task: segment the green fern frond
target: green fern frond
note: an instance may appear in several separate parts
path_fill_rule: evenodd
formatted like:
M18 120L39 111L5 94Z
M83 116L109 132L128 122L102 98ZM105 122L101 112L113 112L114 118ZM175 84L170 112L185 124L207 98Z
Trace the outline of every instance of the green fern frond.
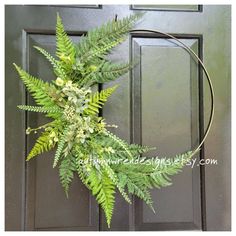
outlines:
M194 153L190 151L183 154L179 154L177 155L173 158L163 159L163 161L157 164L154 164L153 167L154 168L153 172L149 174L150 177L154 186L158 188L167 186L171 185L171 181L169 177L178 173L181 172L186 163L190 160L195 153Z
M97 51L96 57L97 56L102 56L107 53L110 49L118 44L124 40L125 40L125 36L133 26L135 22L139 19L140 19L143 14L137 13L117 21L113 20L105 24L100 27L93 30L89 31L86 37L83 37L78 45L77 52L78 58L83 57L83 55L93 55L94 51L94 49L99 49L104 47L105 48L98 53ZM109 46L111 47L106 48L103 46L108 44L108 42L114 42L114 45Z
M76 49L73 43L66 33L63 26L62 21L58 13L57 15L56 34L57 49L56 54L61 60L63 63L64 64L73 64L75 60L76 50Z
M123 37L121 37L114 40L115 41L110 41L110 39L104 39L104 44L99 47L95 47L90 49L91 50L81 56L80 60L82 63L86 63L90 61L92 62L94 58L99 57L99 58L103 58L106 54L109 51L116 46L124 41L126 39ZM105 43L105 41L106 41L108 42Z
M130 144L129 146L129 150L132 154L134 156L139 156L141 154L154 150L156 150L156 147L140 146L142 145L134 144Z
M66 195L68 199L68 194L70 183L72 182L73 178L73 174L76 169L75 166L75 161L71 155L69 155L62 159L62 160L59 166L59 172L60 180L66 194Z
M98 137L97 135L97 139L96 141L100 146L104 148L108 147L112 147L112 148L114 151L114 153L108 153L104 152L103 155L108 159L112 161L113 160L122 159L122 160L126 159L130 159L133 152L133 149L129 150L130 147L129 146L125 141L120 139L116 136L115 137L114 133L112 137L108 136L108 135L105 130L105 133L100 133ZM128 149L128 153L127 151Z
M151 147L143 146L135 144L130 144L127 148L132 155L133 157L137 157L144 153L157 149L155 147ZM107 144L105 145L110 146L112 146L115 152L114 154L115 156L123 159L128 158L126 154L126 150L120 148L120 145L109 144L111 140L109 139Z
M37 106L21 105L16 106L20 109L28 111L36 112L47 113L59 113L61 114L62 112L60 108L56 106L52 107L41 107Z
M93 168L89 173L87 177L86 183L94 196L96 196L96 199L101 206L104 211L106 218L108 226L109 228L110 226L111 220L113 212L115 199L114 193L115 195L115 186L111 179L108 176L106 172L102 172L102 173L99 172Z
M50 62L54 69L55 74L59 77L63 79L67 79L67 75L64 69L61 65L59 61L58 61L52 56L44 49L37 46L34 46L34 48L38 50L41 54L45 56L46 59Z
M106 172L109 177L118 189L119 190L121 194L127 202L131 204L132 203L130 199L129 198L128 194L126 193L124 188L123 186L119 184L118 178L116 174L109 165L104 162L103 164L103 168Z
M112 87L105 89L100 92L95 92L95 93L91 95L90 100L88 106L88 108L83 111L87 114L94 115L98 113L99 112L99 108L103 108L102 107L110 96L116 90L117 86L113 86L115 87Z
M123 140L118 137L109 131L107 129L106 134L109 138L110 138L116 143L128 154L129 158L132 158L133 157L132 154L129 149L129 144L127 143Z
M128 163L128 159L125 165L117 164L112 164L112 167L116 173L123 173L127 175L133 175L140 174L141 176L139 182L144 184L148 187L149 185L149 188L155 187L159 188L161 187L165 187L171 185L171 181L170 176L174 175L182 171L182 170L185 165L191 158L193 154L193 152L185 152L187 153L177 155L173 158L167 158L159 159L159 161L154 162L150 162L149 158L143 157L140 159L140 163L136 163L135 165L132 163ZM138 176L134 177L134 178L138 179Z
M98 171L97 169L92 166L89 171L87 170L85 165L81 164L79 164L79 159L77 156L76 161L76 170L80 178L83 183L92 193L96 198L97 201L101 206L104 211L106 218L108 226L109 228L113 212L115 199L115 185L111 179L109 177L106 171L102 170Z
M38 105L44 106L47 107L53 106L55 105L51 98L48 94L49 88L50 90L50 85L46 82L42 81L42 80L32 76L18 66L14 63L13 65L14 65L19 75L26 87L33 97Z
M112 167L117 175L119 179L119 184L124 187L126 186L129 193L133 194L137 196L146 202L146 204L150 206L154 212L152 205L152 200L148 189L155 187L159 188L164 187L171 185L171 181L170 176L174 175L178 173L182 170L184 166L191 158L195 153L191 152L186 153L177 155L173 158L166 159L157 163L152 163L148 158L144 157L140 163L133 164L128 162L124 165L120 164L112 164Z
M77 156L76 155L75 162L76 171L80 179L85 186L89 189L90 189L89 184L88 186L87 180L88 174L86 170L85 172L85 166L81 163L80 162L80 158Z
M117 173L119 180L119 184L124 187L123 188L127 187L128 192L135 195L141 199L155 212L154 208L153 207L153 202L150 193L148 189L152 188L152 184L150 180L149 181L149 177L143 170L144 164L143 166L138 164L126 164L124 165L114 165L112 166L118 174ZM132 168L132 167L136 167L136 170ZM150 169L153 170L153 168Z
M54 159L53 168L55 168L56 167L59 160L61 156L64 146L66 142L66 136L68 131L68 127L66 128L65 129L59 140L57 149L55 155Z
M52 141L50 135L49 137L50 133L48 132L43 132L40 137L36 140L36 142L34 146L31 150L26 160L28 161L34 157L46 151L48 151L52 149L55 145L55 142Z
M146 182L145 180L145 176L142 175L142 174L135 172L129 172L129 171L126 173L122 173L121 171L120 176L124 175L122 181L125 186L127 186L127 189L130 194L134 194L135 195L141 199L155 212L155 211L152 204L153 204L153 202L150 193L148 189L150 186L146 179Z
M103 83L107 82L112 81L125 74L132 68L132 65L128 63L120 64L115 64L111 62L105 61L100 68L92 73L87 77L87 81L91 81L89 82L92 83ZM86 81L83 81L84 84Z

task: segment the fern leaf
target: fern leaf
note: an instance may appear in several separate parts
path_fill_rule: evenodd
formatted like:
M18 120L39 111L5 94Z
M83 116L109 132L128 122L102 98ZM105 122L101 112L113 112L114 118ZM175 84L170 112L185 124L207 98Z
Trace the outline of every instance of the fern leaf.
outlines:
M171 185L171 182L169 176L175 175L176 174L182 171L182 170L185 165L191 158L195 153L194 153L190 151L183 154L176 155L174 158L169 158L157 164L154 164L153 167L154 168L153 172L149 174L150 178L152 181L154 186L159 188Z
M96 57L103 58L106 53L111 50L111 49L119 44L125 40L125 38L123 37L119 37L121 38L118 38L113 41L107 40L107 42L106 43L104 42L104 45L102 45L99 47L94 47L92 48L80 58L81 63L86 63L93 60Z
M61 156L64 146L66 142L66 136L68 131L68 127L66 128L65 128L64 132L61 137L58 143L58 145L55 155L54 159L53 168L55 168L56 167L59 160Z
M40 137L36 140L36 142L34 146L31 150L26 160L28 161L34 157L46 151L48 151L52 149L54 147L55 143L50 141L52 140L51 139L49 135L49 132L43 132Z
M67 35L64 29L61 18L60 17L58 13L57 16L56 32L57 48L56 55L61 59L63 63L69 64L73 64L75 59L76 50L74 45L71 40Z
M153 203L150 193L148 189L153 187L152 186L151 181L150 181L148 176L143 170L143 169L142 165L135 164L131 163L133 164L121 165L123 164L117 165L112 165L112 166L117 174L119 181L119 185L123 186L123 188L127 187L128 192L135 195L144 201L145 201L148 206L155 212L152 205Z
M96 199L101 206L104 211L106 218L108 226L109 228L110 226L111 220L113 212L115 199L114 193L115 195L115 185L105 172L103 172L100 174L94 169L92 169L89 173L88 177L86 182L91 190L93 195L96 196Z
M15 64L14 65L15 67L20 76L20 77L28 90L32 95L38 105L41 105L47 107L53 106L54 104L51 97L48 94L49 88L50 90L50 85L46 82L42 81L42 80L32 76Z
M92 80L93 80L98 83L103 83L108 82L114 80L123 75L127 73L132 67L129 63L121 64L116 64L109 62L105 62L101 68L98 72L92 74Z
M76 170L75 165L73 158L74 157L69 155L62 159L62 160L59 167L59 172L60 180L66 194L66 195L68 199L68 194L70 183L72 182L73 178L73 172Z
M132 145L127 146L127 148L132 155L133 157L137 157L144 153L148 152L152 150L154 150L157 148L151 147L143 146L135 144L130 144ZM107 142L107 146L112 146L115 152L114 155L119 157L120 158L125 159L123 158L128 158L126 154L126 152L125 150L120 148L120 146L115 145L114 147L114 144L110 145Z
M88 174L85 170L85 166L84 165L80 163L80 159L77 155L76 157L75 166L79 177L84 185L89 189L90 189L89 185L87 181Z
M50 62L54 69L55 74L59 77L63 79L67 79L67 75L64 69L61 65L59 61L58 61L45 50L44 49L37 46L34 46L34 48L38 50L41 54L45 56L46 59Z
M137 156L143 153L145 153L156 149L156 147L140 146L142 145L134 144L130 144L129 146L129 150L132 154L133 156Z
M109 131L107 129L106 133L108 136L109 137L116 143L125 151L126 151L126 152L129 156L129 158L132 158L133 157L131 152L130 151L128 146L129 146L125 141L119 138L115 135Z
M109 177L116 186L120 192L121 194L127 202L131 204L131 202L128 195L125 191L123 186L121 185L120 184L118 180L118 178L110 166L104 162L103 167Z
M78 45L77 52L79 58L84 56L85 55L93 54L93 53L94 48L102 48L110 42L114 42L114 45L111 44L111 46L103 49L99 53L97 52L96 56L102 56L110 50L110 49L118 44L124 40L125 40L125 36L133 26L136 21L144 14L139 14L134 14L122 19L117 21L113 20L103 25L99 28L89 31L86 37L83 37Z
M88 106L88 108L83 111L87 114L94 115L98 113L100 108L104 105L107 100L116 89L118 87L116 86L102 90L101 92L97 92L91 95L90 100Z
M159 188L161 187L165 187L171 185L171 181L170 176L174 175L182 171L182 170L185 165L191 158L194 154L193 152L185 152L187 153L177 155L173 158L167 158L169 159L163 158L163 159L156 162L150 162L149 158L143 157L142 158L142 162L138 163L137 162L134 166L132 163L129 164L127 159L126 165L114 164L113 163L112 167L115 171L116 172L120 173L121 172L127 174L136 175L137 173L141 175L143 179L140 178L139 183L144 182L146 186L149 186L150 188L155 187ZM138 176L134 177L134 178L138 179Z
M21 105L16 106L20 109L28 111L36 112L47 113L60 113L62 112L61 109L60 110L57 106L51 107L43 107L35 106Z
M148 190L149 184L146 180L145 182L145 176L141 175L140 173L134 172L127 172L126 174L125 172L126 181L126 185L129 193L133 194L140 198L141 199L155 212L155 211L152 204L153 204L153 202L149 191Z
M86 169L85 165L80 164L78 156L76 159L76 169L79 176L84 185L89 189L96 198L97 201L101 206L104 211L107 221L108 227L110 227L110 224L113 212L115 199L115 185L111 179L109 177L106 171L102 170L99 171L92 166L90 170L86 170Z
M164 187L171 185L171 180L169 176L174 175L181 171L184 166L191 158L195 153L191 152L188 152L183 154L177 155L173 158L165 159L165 161L161 161L156 164L148 161L150 160L146 157L142 158L142 162L138 163L134 165L132 163L124 165L120 164L112 164L112 169L117 173L119 180L119 184L124 187L127 186L128 192L135 195L145 201L147 205L149 205L154 212L155 212L152 205L152 200L148 189L155 187L159 188Z

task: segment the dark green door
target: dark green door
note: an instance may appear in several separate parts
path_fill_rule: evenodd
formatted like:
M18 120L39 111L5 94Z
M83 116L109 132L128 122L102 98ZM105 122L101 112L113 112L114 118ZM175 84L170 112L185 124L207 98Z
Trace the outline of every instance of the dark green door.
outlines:
M53 53L55 49L55 28L56 12L62 17L66 29L74 41L79 41L81 35L90 29L116 17L121 18L131 13L143 10L147 12L136 28L161 30L175 35L195 51L204 61L212 77L216 98L216 111L212 130L196 162L212 159L218 160L216 165L195 165L193 169L188 165L182 173L173 178L173 186L153 191L154 206L157 213L153 214L141 201L134 199L134 205L128 205L117 193L114 215L110 230L230 230L230 42L230 6L166 5L106 5L102 6L96 5L52 6L5 6L6 38L6 160L6 230L107 230L104 217L94 199L77 178L73 183L68 201L58 180L57 170L52 169L52 153L46 154L28 163L24 161L26 155L34 140L25 136L25 127L43 123L42 117L32 114L26 114L17 110L16 105L32 102L26 93L12 65L15 62L31 73L49 81L53 77L47 63L31 46L38 45ZM115 60L131 60L138 57L140 63L128 74L119 80L120 87L104 108L103 113L108 122L118 124L117 135L129 141L157 147L157 151L152 155L168 156L185 151L196 145L203 133L209 114L209 92L200 69L185 51L175 43L160 36L141 32L130 35L128 40L118 48L112 56Z

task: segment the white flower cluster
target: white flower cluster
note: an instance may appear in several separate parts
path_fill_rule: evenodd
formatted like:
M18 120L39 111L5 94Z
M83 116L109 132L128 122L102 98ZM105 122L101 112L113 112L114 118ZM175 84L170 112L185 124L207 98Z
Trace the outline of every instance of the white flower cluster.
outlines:
M71 123L73 123L77 120L78 116L78 114L82 114L85 109L88 108L89 98L89 94L91 94L91 89L79 88L78 88L76 84L73 84L71 80L67 81L64 86L64 82L64 81L59 78L57 78L56 83L59 87L63 85L62 92L64 95L68 97L68 104L65 106L64 111L64 115L65 119Z
M68 121L72 121L76 118L75 113L75 108L72 106L66 105L64 109L64 113L63 111L64 115L64 118Z
M90 136L90 134L94 132L94 129L92 124L91 121L90 117L81 117L80 125L79 122L77 127L79 127L76 132L76 140L82 143L84 143L86 138Z
M94 132L94 123L92 122L90 117L82 116L82 114L87 107L88 109L88 104L90 100L88 96L92 93L90 88L86 89L87 88L80 88L74 83L70 80L66 82L59 78L57 78L56 83L57 85L62 87L61 91L62 91L63 95L68 97L68 102L66 106L65 104L64 111L64 117L69 124L69 128L66 139L68 144L67 148L66 148L65 152L69 152L72 147L74 142L79 142L83 144L90 134Z
M77 116L76 122L70 124L69 129L66 136L67 146L65 150L65 152L67 155L75 142L78 143L84 144L85 140L94 132L93 124L91 121L90 117L87 117Z

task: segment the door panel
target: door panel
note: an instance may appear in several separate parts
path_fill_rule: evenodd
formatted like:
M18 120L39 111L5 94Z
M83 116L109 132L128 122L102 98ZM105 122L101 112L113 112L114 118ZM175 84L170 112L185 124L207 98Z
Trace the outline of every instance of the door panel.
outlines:
M199 78L198 67L194 61L188 53L172 41L159 38L145 38L141 35L136 35L132 38L134 58L140 58L139 66L135 68L132 80L133 84L131 94L134 94L133 107L133 122L134 142L156 147L158 151L154 151L149 155L162 157L175 155L177 153L181 153L195 147L198 141L198 117L199 113L198 109L199 105L197 92L198 88ZM172 186L159 190L153 190L152 195L155 200L154 207L157 213L155 214L141 201L136 198L135 213L135 227L140 230L155 229L165 230L176 229L201 229L201 215L200 211L201 207L200 196L200 167L192 168L186 167L181 174L174 177ZM198 39L190 38L181 40L198 54ZM199 156L194 157L199 159Z
M149 10L166 11L197 11L201 11L201 5L168 5L160 5L154 4L156 5L152 5L148 4L150 5L132 5L132 9L137 10Z
M156 29L173 34L194 50L204 61L212 78L216 99L216 111L213 126L209 136L197 159L215 158L219 165L211 166L196 166L192 169L188 166L178 175L174 177L172 186L152 191L156 214L152 213L143 202L133 197L134 205L128 205L118 193L116 197L116 202L111 230L230 230L230 6L164 5L147 6L143 5L118 5L16 6L5 6L6 38L6 157L6 230L108 230L106 224L104 215L97 205L95 200L76 177L73 183L67 200L59 182L57 170L52 168L52 158L54 153L50 152L25 164L25 157L33 144L33 135L26 137L24 128L44 123L45 119L33 113L28 114L16 109L17 104L32 104L32 101L26 92L12 65L14 61L32 74L48 81L55 78L50 69L50 65L46 61L32 46L39 45L54 54L55 48L55 30L56 14L58 11L70 35L76 43L82 34L116 17L121 18L144 9L146 13L136 27L140 29ZM115 133L129 142L134 142L158 148L149 155L170 156L196 146L204 131L204 127L209 117L209 91L201 70L187 52L174 42L156 34L132 33L126 42L119 46L110 57L115 60L140 62L131 72L114 82L104 85L106 87L115 84L120 85L102 111L108 123L113 123L119 126Z

